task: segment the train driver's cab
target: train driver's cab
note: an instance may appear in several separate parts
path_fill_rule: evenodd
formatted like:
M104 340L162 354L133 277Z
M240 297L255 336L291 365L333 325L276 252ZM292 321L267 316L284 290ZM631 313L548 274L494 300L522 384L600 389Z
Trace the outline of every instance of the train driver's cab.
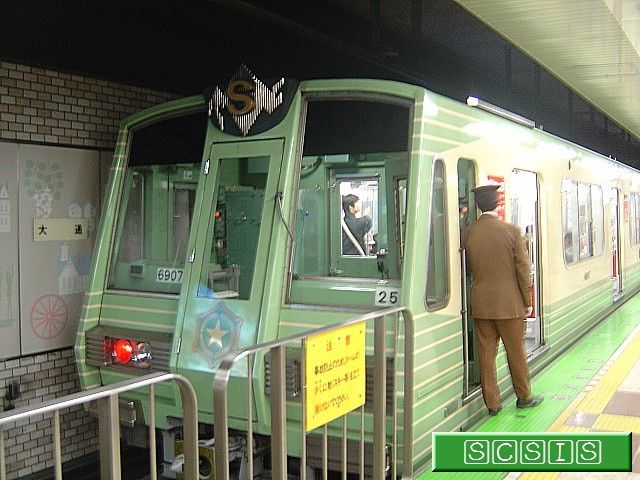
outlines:
M397 98L326 98L307 97L302 159L300 169L294 241L294 253L289 302L294 303L345 305L358 307L389 306L388 298L398 299L404 244L410 114L410 104L400 103Z
M207 121L206 112L201 110L182 112L155 122L141 125L131 132L128 150L129 160L125 175L123 193L119 201L119 210L108 282L108 289L156 294L178 294L182 284L190 230L193 218L197 184L199 179Z

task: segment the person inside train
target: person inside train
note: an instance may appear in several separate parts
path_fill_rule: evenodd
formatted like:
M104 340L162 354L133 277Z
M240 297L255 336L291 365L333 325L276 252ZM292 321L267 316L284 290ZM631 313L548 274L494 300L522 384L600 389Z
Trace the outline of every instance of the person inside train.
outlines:
M467 267L472 276L471 299L471 313L474 321L483 398L490 415L496 416L502 408L495 364L500 338L504 345L514 390L517 397L516 408L530 408L541 404L543 397L531 395L530 377L524 343L526 324L524 319L532 312L530 263L519 226L500 220L497 213L499 185L485 185L473 189L477 206L482 212L480 217L462 231L462 248L466 250Z
M564 252L565 262L568 264L574 262L573 247L573 238L571 232L566 232L564 236Z
M342 197L342 203L344 214L342 221L342 254L345 255L367 256L369 247L365 240L365 236L370 230L372 226L372 220L370 216L366 214L356 218L356 214L360 212L361 208L360 200L358 196L353 194L349 194Z

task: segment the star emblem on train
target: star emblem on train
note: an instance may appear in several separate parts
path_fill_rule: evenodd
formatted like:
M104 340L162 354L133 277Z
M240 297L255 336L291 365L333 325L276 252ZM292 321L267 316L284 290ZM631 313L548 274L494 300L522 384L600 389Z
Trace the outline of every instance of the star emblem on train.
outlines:
M207 360L211 368L214 368L221 359L229 352L238 348L241 327L243 323L243 319L235 314L228 308L224 302L220 302L215 307L208 311L201 314L196 317L196 334L194 344L194 350Z
M216 86L209 100L208 107L208 115L214 120L221 131L226 131L225 118L229 114L244 137L248 135L259 116L264 112L271 114L283 103L283 95L281 91L286 79L282 78L270 87L258 79L244 63L232 77L227 88L223 90Z

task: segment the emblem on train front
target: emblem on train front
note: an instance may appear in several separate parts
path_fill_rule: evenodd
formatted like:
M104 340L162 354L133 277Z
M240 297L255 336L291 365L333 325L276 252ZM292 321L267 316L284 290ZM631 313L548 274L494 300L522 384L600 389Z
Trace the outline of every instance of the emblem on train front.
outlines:
M228 119L232 120L242 136L248 136L261 114L265 112L270 115L283 104L282 89L286 83L283 77L270 87L261 81L243 64L231 79L228 86L223 90L216 86L211 94L208 103L208 112L210 117L216 124L220 130L231 134L235 133L229 124Z
M242 318L236 315L226 306L224 302L220 302L213 309L201 314L196 317L196 335L194 343L194 350L207 360L211 368L214 368L219 361L229 352L238 348L240 332L243 322Z

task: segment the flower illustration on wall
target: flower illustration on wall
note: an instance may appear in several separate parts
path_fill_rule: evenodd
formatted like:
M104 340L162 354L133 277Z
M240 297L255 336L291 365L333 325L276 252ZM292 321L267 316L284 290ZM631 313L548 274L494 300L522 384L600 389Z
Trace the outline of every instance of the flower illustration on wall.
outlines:
M27 195L35 200L36 204L36 216L39 218L48 218L52 211L52 200L60 200L64 185L62 180L63 176L61 168L59 164L42 161L27 160L24 175L23 185L27 190Z

